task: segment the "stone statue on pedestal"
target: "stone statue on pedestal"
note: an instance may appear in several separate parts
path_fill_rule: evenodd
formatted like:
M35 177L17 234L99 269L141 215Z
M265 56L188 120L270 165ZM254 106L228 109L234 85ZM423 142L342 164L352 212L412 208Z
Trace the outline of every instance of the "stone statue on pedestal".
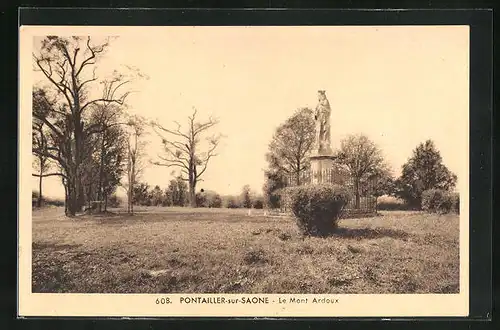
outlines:
M310 157L312 180L312 184L327 183L337 183L336 171L334 167L335 157L333 153L331 145L330 122L331 108L325 92L323 89L318 92L318 103L315 112L314 117L316 124L316 133L315 144Z
M331 146L330 127L330 118L331 110L329 102L326 96L326 92L323 90L318 90L318 103L315 111L316 133L316 140L314 149L314 153L320 155L330 155L332 152Z

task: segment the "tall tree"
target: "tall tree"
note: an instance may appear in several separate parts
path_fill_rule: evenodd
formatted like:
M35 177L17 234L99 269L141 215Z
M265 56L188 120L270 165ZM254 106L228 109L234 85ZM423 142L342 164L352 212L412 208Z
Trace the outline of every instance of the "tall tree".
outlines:
M187 185L184 179L180 175L171 180L167 189L168 193L168 197L172 200L172 205L177 206L185 206L186 202L188 199L187 193L188 189Z
M437 189L450 190L455 187L457 180L457 176L448 169L443 163L440 153L432 140L428 140L423 143L421 143L413 150L413 154L402 167L402 174L396 183L397 195L408 202L409 204L417 207L421 207L421 202L422 192L429 189Z
M128 206L128 213L132 214L135 199L134 195L136 191L136 185L145 166L143 159L145 155L145 148L147 144L143 138L145 135L144 119L138 116L132 116L128 123L129 131L127 137L126 169L127 181L123 186L127 192Z
M94 149L94 156L98 164L98 173L96 189L96 199L100 202L99 207L99 211L101 211L102 202L104 202L104 210L106 210L108 198L116 189L119 183L124 171L125 162L127 158L127 135L122 117L122 108L112 105L96 105L93 109L90 119L91 124L99 127L99 131L96 135Z
M269 150L266 156L270 168L282 173L294 181L294 184L301 185L301 176L310 166L308 156L315 142L315 123L313 117L313 111L308 108L299 108L293 115L277 128L269 145Z
M362 183L367 181L371 178L376 178L379 174L388 172L388 166L385 162L380 148L366 136L362 134L349 135L349 136L342 140L340 148L337 152L337 159L348 171L354 185L355 201L355 207L360 208L360 196L363 190ZM368 183L366 184L372 184L372 182Z
M88 137L95 133L95 127L86 123L86 112L92 105L113 103L122 105L130 92L120 92L130 80L123 75L115 71L111 78L101 81L103 88L103 95L95 98L91 96L91 86L98 86L99 82L96 73L96 65L109 46L109 41L94 45L91 38L47 36L42 41L38 54L33 54L35 69L41 72L57 98L57 105L46 108L41 112L34 110L33 117L45 123L51 132L53 144L48 147L46 151L34 148L35 153L45 155L59 164L65 176L65 186L67 206L66 211L69 216L74 216L76 212L80 210L84 203L84 191L82 181L84 158L84 149Z
M251 190L249 185L245 185L242 189L241 198L242 206L245 208L251 208L252 206L252 201Z
M182 179L189 183L189 199L191 207L196 207L196 186L205 172L211 158L217 155L215 152L220 142L221 134L211 135L205 138L206 146L202 145L202 135L218 124L218 120L211 117L205 121L198 121L196 117L197 111L195 108L193 114L188 117L188 123L187 127L184 131L180 124L176 122L177 128L173 129L168 129L157 123L151 123L156 132L161 137L165 155L158 155L160 161L156 161L154 164L161 166L180 168ZM162 133L167 134L169 138L165 138Z

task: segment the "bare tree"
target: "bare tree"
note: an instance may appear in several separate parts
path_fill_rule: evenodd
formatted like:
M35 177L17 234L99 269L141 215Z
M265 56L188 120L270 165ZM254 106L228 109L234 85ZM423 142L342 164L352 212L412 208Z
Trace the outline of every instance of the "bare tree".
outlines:
M44 123L50 131L52 144L44 150L37 148L32 149L34 153L46 156L59 164L65 177L67 209L67 215L74 216L76 212L80 210L84 203L84 192L82 182L83 165L85 154L84 150L87 137L93 134L98 127L85 123L85 111L95 104L112 103L122 105L129 94L128 91L120 93L124 86L131 81L124 76L115 71L112 77L100 82L103 86L103 96L95 98L90 97L90 87L99 83L96 74L96 64L109 45L109 41L96 45L92 45L91 38L47 36L43 39L39 53L33 55L35 70L40 71L54 91L58 102L52 106L43 107L43 111L33 111L33 116ZM88 69L92 69L92 74L89 74ZM44 99L39 97L39 101Z
M204 151L200 150L201 136L207 131L217 125L219 121L211 117L205 121L197 121L196 117L197 111L195 108L193 114L188 117L188 125L187 129L183 131L180 124L176 122L177 127L174 129L167 129L157 123L152 123L153 128L158 135L162 138L162 143L164 147L165 156L158 155L159 161L154 162L155 165L170 167L175 167L180 169L183 180L187 181L189 185L189 199L191 207L196 207L196 186L199 181L202 181L201 177L205 172L211 158L217 155L215 151L221 139L222 135L212 135L205 138L208 145ZM168 134L169 138L165 138L160 132Z

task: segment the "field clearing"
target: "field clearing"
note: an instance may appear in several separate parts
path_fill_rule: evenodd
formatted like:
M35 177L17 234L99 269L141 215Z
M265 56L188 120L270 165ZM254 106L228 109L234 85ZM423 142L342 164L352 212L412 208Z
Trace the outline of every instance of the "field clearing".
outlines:
M33 211L33 292L114 293L358 293L459 293L459 215L431 215L419 212L387 211L374 218L340 220L338 233L328 238L301 237L292 218L263 216L263 210L253 210L250 216L247 209L204 209L140 207L135 215L113 214L102 216L82 215L73 220L65 217L63 209L51 207Z

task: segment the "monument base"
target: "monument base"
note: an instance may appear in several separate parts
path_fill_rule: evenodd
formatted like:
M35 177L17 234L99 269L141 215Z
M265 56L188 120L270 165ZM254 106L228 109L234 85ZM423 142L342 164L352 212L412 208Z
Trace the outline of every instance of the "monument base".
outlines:
M312 178L311 183L315 184L326 183L331 183L331 178L333 173L336 157L331 154L318 154L310 156L310 161Z

